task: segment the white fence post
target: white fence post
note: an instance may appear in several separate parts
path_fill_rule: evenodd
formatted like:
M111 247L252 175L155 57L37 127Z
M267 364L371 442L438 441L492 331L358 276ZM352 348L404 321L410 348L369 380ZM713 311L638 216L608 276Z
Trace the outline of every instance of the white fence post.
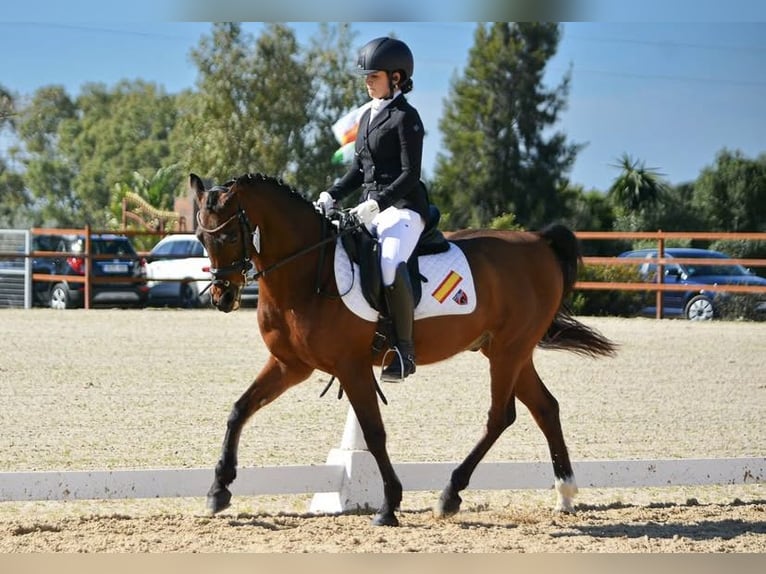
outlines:
M383 502L382 484L376 462L368 450L358 421L352 407L349 408L340 448L332 449L325 464L344 467L343 479L339 492L315 493L310 506L310 513L339 513L351 510L370 508L378 508Z

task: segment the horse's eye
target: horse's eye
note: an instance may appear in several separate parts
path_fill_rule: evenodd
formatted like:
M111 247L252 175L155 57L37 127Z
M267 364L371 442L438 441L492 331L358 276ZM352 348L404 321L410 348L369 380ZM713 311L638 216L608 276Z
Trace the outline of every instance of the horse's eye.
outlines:
M222 233L215 237L214 236L214 241L219 244L233 244L238 242L238 235L235 233Z

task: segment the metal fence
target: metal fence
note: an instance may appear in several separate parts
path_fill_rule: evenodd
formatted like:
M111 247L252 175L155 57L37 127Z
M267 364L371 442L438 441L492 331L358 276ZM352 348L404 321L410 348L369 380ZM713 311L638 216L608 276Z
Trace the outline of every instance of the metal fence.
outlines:
M30 252L31 240L30 230L0 229L0 252L5 255L0 261L0 308L30 308L32 304L32 294L31 290L32 280L31 276L32 272L31 259L27 256Z

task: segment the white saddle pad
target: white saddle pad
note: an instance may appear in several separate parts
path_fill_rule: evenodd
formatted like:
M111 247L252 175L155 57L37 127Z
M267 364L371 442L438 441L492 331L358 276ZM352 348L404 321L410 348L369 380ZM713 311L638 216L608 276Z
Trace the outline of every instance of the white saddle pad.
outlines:
M422 283L422 297L414 312L415 320L435 316L468 314L474 311L476 304L476 296L473 278L465 254L454 244L450 242L450 250L434 255L419 256L420 274L427 280ZM336 244L334 266L337 288L347 308L355 314L368 321L377 322L380 314L368 304L362 293L359 266L351 262L339 239Z

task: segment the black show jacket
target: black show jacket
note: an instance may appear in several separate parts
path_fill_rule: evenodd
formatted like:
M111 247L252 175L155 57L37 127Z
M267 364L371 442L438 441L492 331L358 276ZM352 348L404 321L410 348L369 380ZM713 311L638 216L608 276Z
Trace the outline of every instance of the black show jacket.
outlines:
M368 199L376 199L381 211L393 205L399 208L408 208L418 212L426 221L428 216L428 201L425 189L420 183L424 129L418 111L408 103L404 96L400 94L376 115L370 124L370 109L366 110L361 117L355 143L355 155L349 170L337 183L327 190L336 200L342 200L352 192L362 186L361 202Z

